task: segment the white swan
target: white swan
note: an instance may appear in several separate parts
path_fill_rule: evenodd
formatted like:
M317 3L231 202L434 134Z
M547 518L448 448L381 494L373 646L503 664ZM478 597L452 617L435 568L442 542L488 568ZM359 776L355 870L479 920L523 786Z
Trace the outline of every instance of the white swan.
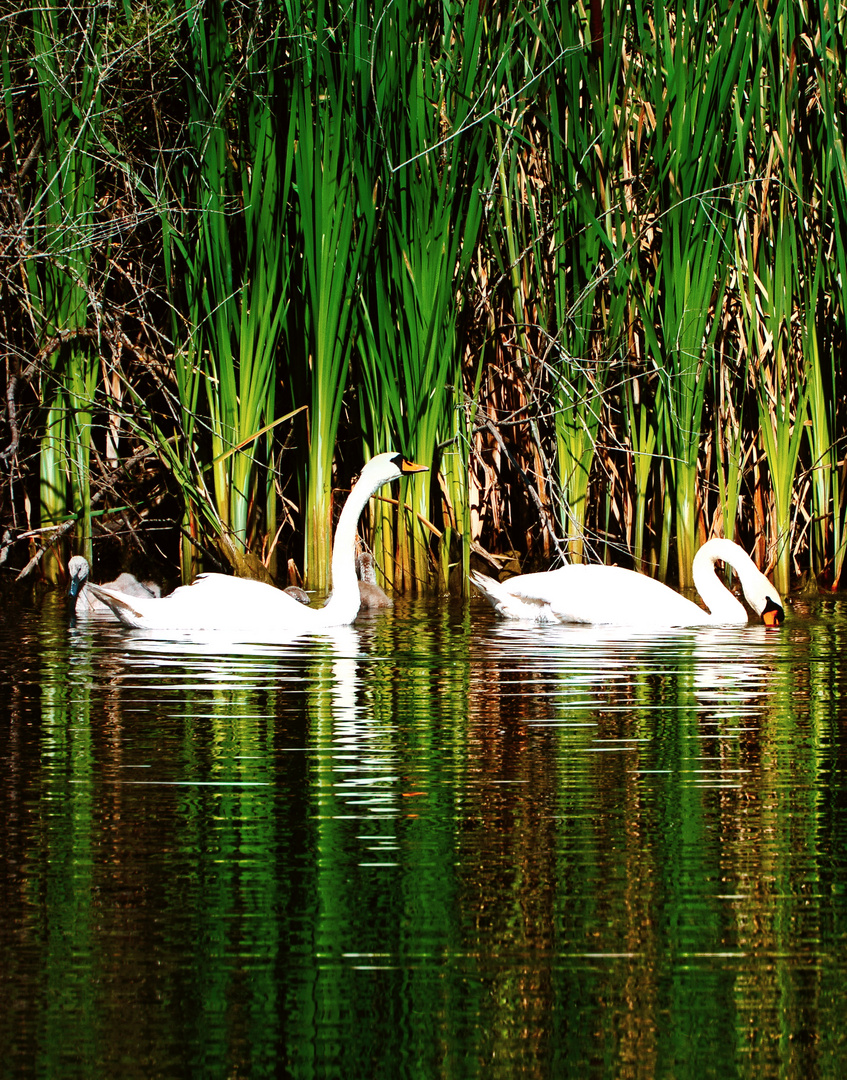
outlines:
M110 608L94 596L89 584L90 566L85 557L77 555L72 557L67 564L70 578L69 596L72 610L76 616L87 616L93 614L110 614ZM106 583L105 587L128 596L154 598L160 596L160 587L154 582L140 582L134 575L124 572L114 581Z
M703 545L694 556L692 571L695 587L709 610L705 610L655 579L634 571L614 566L573 564L548 572L520 575L501 583L477 572L470 573L473 583L501 615L508 618L550 623L563 622L599 625L663 628L715 625L745 625L748 620L747 611L738 599L720 582L715 571L715 562L721 561L733 567L740 580L745 599L768 626L778 625L784 617L783 603L778 593L745 552L732 541L716 538Z
M205 574L161 599L134 600L113 591L90 585L96 596L108 604L122 623L131 627L176 631L219 630L250 634L253 641L312 632L353 623L360 609L360 595L355 565L355 546L358 520L371 495L383 484L407 474L425 471L426 467L405 460L401 454L385 453L372 458L364 467L343 508L336 531L331 565L332 593L323 608L314 609L299 602L284 591L262 582L216 574Z
M377 583L373 556L367 552L363 552L356 558L356 563L359 580L358 587L359 587L362 609L378 609L393 606L393 602Z

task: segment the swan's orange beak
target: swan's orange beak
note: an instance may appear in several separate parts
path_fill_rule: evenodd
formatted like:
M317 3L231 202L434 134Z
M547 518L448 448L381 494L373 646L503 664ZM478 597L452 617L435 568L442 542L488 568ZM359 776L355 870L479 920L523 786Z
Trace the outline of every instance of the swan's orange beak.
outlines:
M428 466L415 463L403 458L399 466L402 474L411 474L424 471L428 471Z
M762 613L762 619L766 627L772 628L780 625L784 618L784 609L769 598Z

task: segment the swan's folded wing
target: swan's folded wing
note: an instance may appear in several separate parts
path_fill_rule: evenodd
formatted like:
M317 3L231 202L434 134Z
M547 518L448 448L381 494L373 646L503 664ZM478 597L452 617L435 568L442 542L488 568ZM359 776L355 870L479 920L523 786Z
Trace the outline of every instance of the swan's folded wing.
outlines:
M551 610L548 603L531 595L523 596L516 595L510 587L517 578L501 583L477 571L471 571L470 577L473 584L501 616L518 620L547 623L560 621Z
M572 564L553 571L519 576L506 582L500 586L519 600L545 605L558 621L594 625L649 627L701 625L711 621L707 612L657 580L625 568L595 564Z
M217 574L201 574L189 585L179 587L167 596L160 598L133 597L101 586L94 587L96 596L109 606L119 620L126 626L145 629L174 631L217 630L276 635L284 631L305 632L318 623L319 612L311 610L283 591L263 582Z

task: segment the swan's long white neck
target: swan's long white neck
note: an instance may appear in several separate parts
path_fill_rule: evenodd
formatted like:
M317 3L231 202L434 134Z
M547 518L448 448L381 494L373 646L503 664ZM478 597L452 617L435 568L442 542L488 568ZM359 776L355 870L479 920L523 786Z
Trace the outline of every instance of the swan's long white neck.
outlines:
M695 555L692 568L694 584L716 623L746 621L747 613L743 605L718 578L715 569L716 562L721 561L731 566L738 575L745 597L760 614L764 604L769 584L750 557L735 542L715 537L702 546Z
M343 507L335 533L331 564L331 594L323 608L314 613L320 617L320 622L325 625L345 624L353 621L358 613L360 605L360 594L355 566L355 549L359 519L371 496L389 479L379 467L369 468L381 459L375 458L366 465Z

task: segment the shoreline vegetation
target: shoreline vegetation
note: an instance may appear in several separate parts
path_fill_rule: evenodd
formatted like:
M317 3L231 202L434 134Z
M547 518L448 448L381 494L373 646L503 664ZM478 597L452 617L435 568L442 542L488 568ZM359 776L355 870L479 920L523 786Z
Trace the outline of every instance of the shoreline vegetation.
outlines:
M847 536L847 386L844 369L847 286L847 8L823 2L536 3L506 10L486 3L121 2L2 6L0 17L3 111L0 127L0 318L6 358L0 436L0 579L61 583L70 551L84 555L100 574L142 562L175 584L206 568L326 590L333 523L359 469L370 456L395 448L432 470L373 501L363 524L382 584L399 591L465 590L471 564L495 576L583 560L619 563L689 588L693 552L712 535L738 541L783 594L804 585L843 587Z

